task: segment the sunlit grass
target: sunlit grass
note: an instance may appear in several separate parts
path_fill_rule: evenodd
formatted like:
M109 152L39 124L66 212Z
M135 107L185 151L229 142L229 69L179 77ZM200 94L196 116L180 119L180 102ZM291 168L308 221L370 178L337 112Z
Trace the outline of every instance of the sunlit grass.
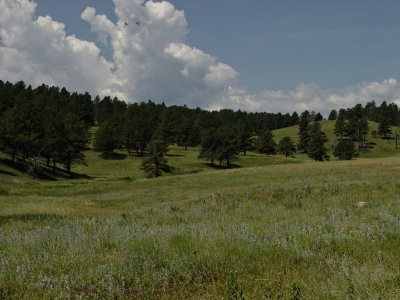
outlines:
M87 166L76 166L72 171L89 176L76 179L59 178L55 181L35 180L9 167L0 165L0 298L21 299L75 299L80 297L90 299L118 298L155 299L231 299L243 294L246 299L284 298L319 299L398 299L400 287L400 164L398 156L375 159L359 159L352 161L313 162L299 155L295 160L250 153L236 161L237 168L224 170L211 168L197 158L197 150L171 147L169 161L175 168L171 175L149 180L138 168L142 158L134 156L119 160L104 160L95 152L87 152ZM356 203L362 201L368 203L362 208L357 208Z

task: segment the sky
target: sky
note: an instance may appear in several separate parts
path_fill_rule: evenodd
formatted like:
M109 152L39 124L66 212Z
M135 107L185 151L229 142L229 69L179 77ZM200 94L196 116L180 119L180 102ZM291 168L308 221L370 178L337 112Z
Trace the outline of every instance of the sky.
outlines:
M88 92L94 95L117 97L128 102L137 102L151 99L157 103L164 102L168 105L184 105L212 110L226 108L252 111L285 112L312 110L327 114L331 110L375 100L378 104L383 100L400 104L400 32L400 1L339 0L335 1L203 0L173 0L167 1L123 0L0 0L0 80L13 82L23 80L34 87L43 83L67 88L71 91Z

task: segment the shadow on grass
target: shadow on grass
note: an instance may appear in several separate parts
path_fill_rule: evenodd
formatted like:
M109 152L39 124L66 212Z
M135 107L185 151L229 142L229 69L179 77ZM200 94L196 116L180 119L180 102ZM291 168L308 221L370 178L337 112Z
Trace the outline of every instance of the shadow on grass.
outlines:
M128 155L127 154L119 153L111 152L113 153L102 153L101 156L103 159L110 160L122 160L126 159Z
M231 169L242 168L242 166L240 165L234 164L230 164L230 166L224 165L220 165L208 163L203 163L201 164L211 168L216 169L224 169L222 170Z
M6 171L0 169L0 174L3 174L13 176L18 176L16 174Z
M14 222L18 221L25 222L33 222L38 223L51 222L64 219L65 217L60 215L54 214L47 214L43 213L39 214L32 214L28 213L26 214L14 214L12 215L0 216L0 226L1 226L9 222Z
M166 154L167 157L182 157L185 155L177 154Z
M68 172L65 170L58 168L49 167L43 164L39 164L39 169L36 175L36 178L42 180L55 181L59 178L70 179L92 179L91 177L86 175L73 172ZM19 172L23 173L27 173L28 168L27 164L20 160L15 161L14 163L9 159L0 159L0 163ZM0 173L8 174L12 176L18 176L10 172L0 170Z

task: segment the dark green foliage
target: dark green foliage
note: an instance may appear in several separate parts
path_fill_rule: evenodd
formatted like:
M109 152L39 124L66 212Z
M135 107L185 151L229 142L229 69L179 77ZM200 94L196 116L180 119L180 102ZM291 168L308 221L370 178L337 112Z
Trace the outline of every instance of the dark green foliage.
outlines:
M295 144L290 137L285 137L281 139L278 145L278 152L284 155L285 155L286 158L290 156L290 157L294 157L294 155L296 152L296 148Z
M338 116L338 114L336 110L334 108L330 113L328 117L328 120L336 120Z
M343 139L339 141L339 142L335 147L333 153L334 156L339 158L341 160L350 160L353 158L358 156L358 153L356 149L355 145L353 141L349 139Z
M299 121L299 117L297 112L293 112L293 114L291 116L291 123L292 127L293 125L297 125Z
M247 151L250 151L255 150L255 146L252 139L251 140L251 135L249 131L243 123L239 128L238 133L237 139L238 143L239 151L244 153L242 154L245 155L246 155Z
M161 140L152 140L149 144L147 148L148 152L148 157L143 161L141 165L141 169L147 173L148 177L157 177L161 176L163 171L168 172L170 171L170 167L167 163L167 159L163 156L168 152L168 144Z
M262 132L262 133L258 138L257 142L256 149L259 153L270 155L276 154L277 146L276 142L274 140L274 136L272 132L268 130L266 130Z
M339 137L341 138L345 135L347 126L346 123L346 117L344 111L341 111L338 116L335 125L334 130L334 134Z
M306 110L301 114L299 124L299 129L298 133L299 139L297 147L298 151L303 153L307 153L310 140L309 126L310 114L308 110Z
M150 101L146 102L148 103L143 102L139 104L136 103L129 106L126 113L125 134L125 146L129 152L134 149L142 155L144 154L144 151L151 140L155 132L157 126L159 126L159 113L160 107Z
M379 125L378 130L378 134L382 139L386 139L389 140L392 134L391 126L389 125L389 121L387 117L386 116L382 116Z
M318 122L316 122L311 125L310 126L310 142L307 154L309 157L317 161L320 161L329 160L329 155L327 154L327 150L328 150L325 146L325 144L328 140L324 132L322 132L321 128L321 124Z
M112 124L106 121L100 127L96 133L94 142L94 146L96 150L102 152L103 156L105 157L109 157L118 146L119 142L119 141L117 137L116 132Z
M0 126L0 151L10 156L13 164L17 159L27 165L27 169L35 178L40 167L39 157L46 158L47 166L52 159L54 169L57 163L63 163L69 173L72 163L84 163L83 153L88 142L88 129L93 123L93 105L89 94L70 94L65 88L61 89L42 85L33 90L29 87L25 87L24 82L19 82L14 85L7 83L0 86L1 113ZM4 96L10 97L5 101Z
M321 113L318 112L315 116L314 115L313 121L323 121L323 117Z
M364 109L361 104L357 104L357 105L350 109L345 110L340 108L339 113L336 121L334 131L335 135L343 139L344 137L349 138L357 143L360 150L364 148L367 149L368 144L366 138L369 129L368 118L368 111L365 107Z
M211 165L213 165L215 160L217 160L218 156L217 149L219 145L219 142L216 130L213 128L212 128L205 130L201 138L201 148L200 152L199 157L205 159L206 161L210 161Z
M229 126L230 127L222 127L217 130L218 147L217 148L217 157L221 165L223 161L226 161L227 166L230 167L232 161L236 159L240 149L237 138L238 138L238 134L237 130Z
M201 142L201 148L199 158L203 158L207 160L205 161L210 161L213 166L215 160L218 160L221 166L224 160L229 168L232 161L235 160L240 149L237 139L237 130L231 127L222 127L217 129L211 128L205 131L202 137Z

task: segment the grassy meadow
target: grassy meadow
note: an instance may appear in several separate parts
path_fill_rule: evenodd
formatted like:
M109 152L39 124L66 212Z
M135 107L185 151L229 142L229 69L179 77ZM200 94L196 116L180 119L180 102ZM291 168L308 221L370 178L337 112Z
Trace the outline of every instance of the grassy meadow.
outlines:
M262 299L398 299L400 294L400 157L393 144L377 139L373 149L354 161L313 162L302 155L289 159L279 156L266 156L254 153L239 157L232 169L213 169L197 158L199 149L171 147L168 160L174 168L172 173L156 179L147 179L139 168L142 158L121 153L119 159L105 160L97 153L90 150L86 153L87 165L73 166L74 180L58 175L48 179L35 180L13 168L1 157L0 166L0 299ZM275 131L276 141L286 135L296 136L297 130L293 127ZM334 122L324 122L323 129L331 139ZM367 202L365 207L355 206L360 201Z

